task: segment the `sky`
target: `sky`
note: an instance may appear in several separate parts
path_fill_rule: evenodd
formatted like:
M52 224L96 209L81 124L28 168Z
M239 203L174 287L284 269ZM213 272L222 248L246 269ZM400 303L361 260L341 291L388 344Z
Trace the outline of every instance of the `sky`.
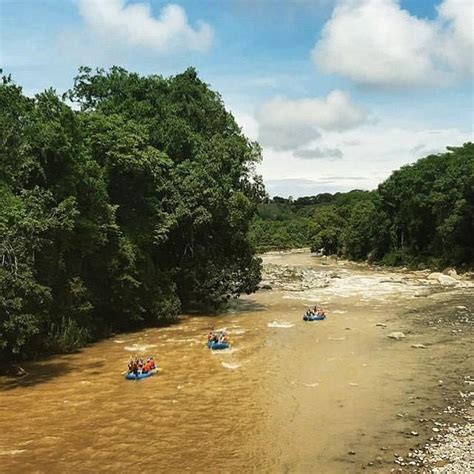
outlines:
M70 88L79 66L104 67L118 65L143 74L174 75L194 65L202 79L221 94L225 104L249 138L259 141L263 148L263 159L258 168L270 195L294 197L355 189L374 189L396 169L421 157L474 140L474 88L473 83L474 47L474 0L194 0L169 2L157 0L0 0L0 66L29 96L53 86L60 94Z

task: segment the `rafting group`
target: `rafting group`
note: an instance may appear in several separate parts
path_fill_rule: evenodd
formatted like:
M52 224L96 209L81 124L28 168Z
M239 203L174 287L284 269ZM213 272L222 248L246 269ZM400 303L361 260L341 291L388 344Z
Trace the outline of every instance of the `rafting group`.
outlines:
M211 330L208 335L208 342L207 344L209 349L216 350L226 349L229 348L229 340L227 334L223 331L217 331Z
M157 367L155 362L152 356L150 356L145 360L136 356L130 358L128 365L128 370L125 377L128 379L135 380L147 377L153 375L157 372Z
M125 377L130 380L136 380L153 375L157 372L157 367L154 361L153 357L149 356L144 362L144 359L136 357L131 357L128 366L128 370ZM223 331L216 331L212 328L207 337L207 345L209 349L216 350L228 349L230 347L228 335ZM325 311L322 307L314 306L313 308L308 308L303 317L303 320L308 321L317 321L324 320L326 317Z
M327 317L326 316L324 309L321 307L314 306L313 308L309 308L305 313L303 317L303 320L308 321L316 321L323 320Z

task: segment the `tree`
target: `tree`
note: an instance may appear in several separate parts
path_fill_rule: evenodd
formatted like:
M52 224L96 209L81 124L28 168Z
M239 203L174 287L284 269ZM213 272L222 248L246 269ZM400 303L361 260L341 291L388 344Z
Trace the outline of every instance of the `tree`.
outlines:
M74 110L51 89L31 99L24 97L20 88L5 76L0 87L0 123L1 127L0 172L0 354L4 359L34 355L36 351L68 350L111 331L125 329L143 324L155 324L176 316L181 308L198 303L214 307L240 294L254 291L260 278L260 262L248 240L248 229L257 205L265 196L261 178L255 174L255 164L261 157L260 146L246 138L218 95L199 79L195 69L190 69L174 77L143 76L115 67L108 71L81 68L72 88L64 97L79 103L80 110Z
M326 254L338 254L341 250L341 233L346 221L339 215L335 206L330 205L322 207L316 209L313 216L313 220L311 224L311 230L312 238L311 249L313 252L322 251Z

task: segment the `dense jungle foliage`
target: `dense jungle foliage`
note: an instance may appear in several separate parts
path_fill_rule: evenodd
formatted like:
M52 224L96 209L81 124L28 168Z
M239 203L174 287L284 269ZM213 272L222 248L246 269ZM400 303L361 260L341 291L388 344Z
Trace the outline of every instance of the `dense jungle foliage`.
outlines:
M338 255L355 260L367 260L392 265L430 266L434 269L449 265L472 268L474 264L474 144L468 143L461 147L448 147L448 152L423 158L396 171L374 191L352 191L347 193L325 194L292 200L276 197L259 205L258 213L251 227L251 241L261 250L309 246L315 251Z
M218 95L199 79L193 68L169 79L156 75L143 77L114 66L110 71L81 68L72 89L61 98L51 89L30 98L8 77L3 77L0 89L0 364L42 352L70 350L110 332L159 323L176 315L181 308L196 305L215 307L233 296L254 291L260 279L260 262L246 236L258 202L264 195L260 178L255 175L254 166L261 158L260 147L246 138Z

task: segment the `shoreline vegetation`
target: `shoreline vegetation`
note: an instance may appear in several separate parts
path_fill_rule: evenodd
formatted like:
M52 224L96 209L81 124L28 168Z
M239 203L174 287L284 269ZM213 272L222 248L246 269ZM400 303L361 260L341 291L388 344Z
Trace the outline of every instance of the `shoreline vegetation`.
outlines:
M343 193L326 193L294 199L278 197L267 198L260 204L250 230L250 240L259 251L308 247L322 255L334 255L354 261L366 261L391 267L403 266L420 270L428 269L439 270L451 267L463 272L474 269L474 246L471 239L474 234L474 144L467 143L460 147L447 147L447 152L422 158L410 165L403 166L372 191L355 190Z
M174 77L141 76L116 66L107 71L82 67L71 89L60 97L52 88L30 98L6 75L0 85L0 117L3 143L0 158L0 368L22 374L19 362L46 354L70 352L114 333L172 322L181 311L197 307L216 310L234 297L256 291L261 280L261 260L256 253L271 247L308 247L322 255L334 254L345 259L418 269L454 267L465 272L474 266L474 144L448 148L448 153L428 156L393 173L377 190L318 195L295 199L268 198L255 166L261 159L260 145L247 139L218 94L201 81L193 67Z

